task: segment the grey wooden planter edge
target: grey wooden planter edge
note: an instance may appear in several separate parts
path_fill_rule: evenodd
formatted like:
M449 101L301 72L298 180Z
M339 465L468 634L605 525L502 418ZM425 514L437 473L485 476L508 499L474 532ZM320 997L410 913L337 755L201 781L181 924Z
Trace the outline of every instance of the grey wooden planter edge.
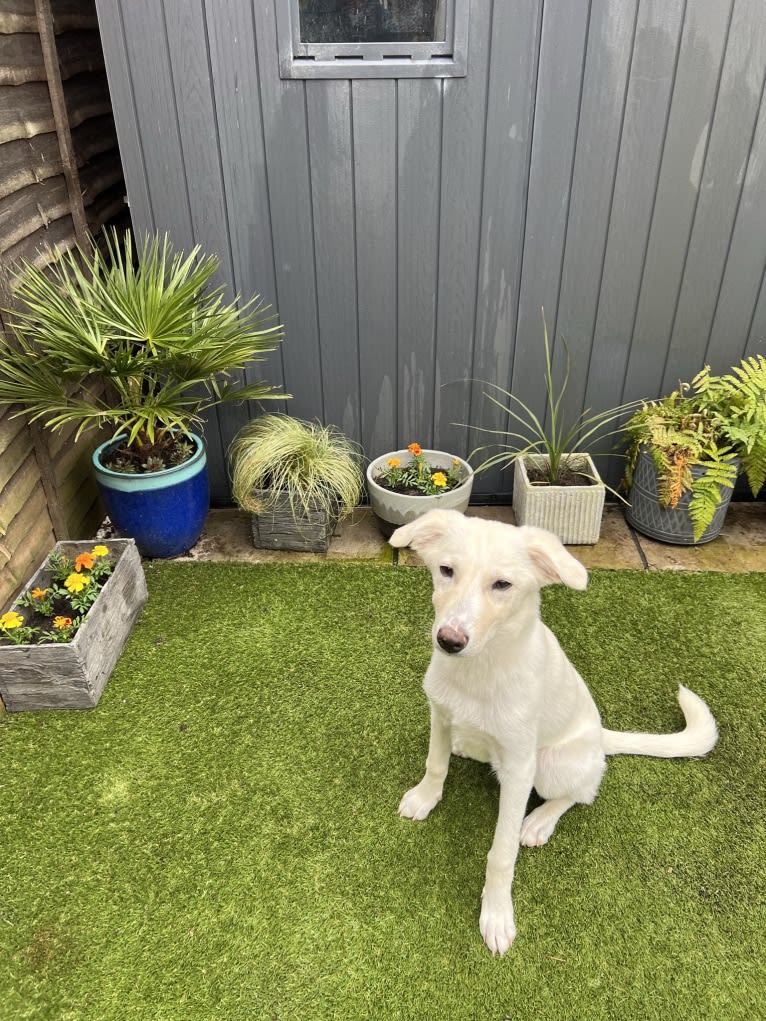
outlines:
M118 554L115 567L71 642L58 644L0 646L0 695L8 711L32 711L44 709L89 708L96 706L121 653L132 628L148 598L148 593L140 557L134 539L115 539L107 542L111 553ZM76 555L93 547L94 541L67 541L57 542L53 550ZM49 553L21 591L25 592L37 585L46 572Z

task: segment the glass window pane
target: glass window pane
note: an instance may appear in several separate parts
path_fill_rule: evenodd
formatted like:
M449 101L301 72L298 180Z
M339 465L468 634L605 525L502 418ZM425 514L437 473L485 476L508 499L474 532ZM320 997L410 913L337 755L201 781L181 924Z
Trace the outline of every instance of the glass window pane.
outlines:
M425 42L445 40L445 11L447 0L299 0L301 41L306 43Z

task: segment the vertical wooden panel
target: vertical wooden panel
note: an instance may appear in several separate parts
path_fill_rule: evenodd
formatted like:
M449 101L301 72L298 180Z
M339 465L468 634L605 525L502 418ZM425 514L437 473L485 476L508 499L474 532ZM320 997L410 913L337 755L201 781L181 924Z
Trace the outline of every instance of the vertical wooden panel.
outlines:
M106 68L126 187L133 227L140 232L152 232L155 228L151 194L146 175L142 140L131 82L131 70L128 60L125 35L120 10L119 0L96 0L100 31L106 60Z
M260 89L257 70L255 37L252 6L249 0L206 0L205 12L209 37L216 120L218 129L226 208L226 223L232 255L233 288L246 300L258 294L278 314L278 308ZM252 364L245 372L249 383L263 379L273 385L282 385L284 378L281 347L260 361ZM268 406L273 410L285 410L285 402Z
M672 390L692 365L701 368L704 361L743 186L763 89L763 72L766 59L766 23L758 17L758 11L763 9L762 0L737 0L734 7L705 163L701 176L699 195L662 385L663 391ZM728 369L730 365L719 365L718 369Z
M204 254L216 256L220 262L220 272L214 283L227 285L227 301L234 298L232 260L226 219L217 124L212 93L207 37L202 0L163 0L168 43L168 48L194 242L200 245ZM216 504L229 503L229 493L226 451L238 428L248 420L247 410L241 404L225 404L211 410L207 417L204 430L207 445L212 503ZM233 373L233 381L243 383L244 373Z
M731 11L730 0L708 0L686 6L686 16L655 204L644 272L625 385L625 398L654 397L661 392L665 364L700 186Z
M639 296L654 201L682 27L683 0L668 4L663 0L642 1L639 6L623 125L611 207L606 249L585 399L585 407L612 406L620 402L630 350L630 343Z
M433 445L434 363L438 269L440 188L439 171L441 154L442 82L437 79L405 79L397 82L397 175L398 347L397 351L398 373L396 401L397 423L386 449L396 449L411 442ZM378 452L371 450L368 455L373 458Z
M352 108L354 169L354 214L356 226L356 269L360 382L361 437L366 449L371 452L388 450L396 429L397 272L396 199L397 152L396 147L396 82L360 81L352 82Z
M319 349L314 251L313 208L310 188L305 83L297 81L282 81L279 76L274 2L253 3L256 44L256 61L261 100L265 165L273 239L277 306L287 335L282 347L285 389L294 395L288 406L290 414L303 418L325 417Z
M307 110L314 232L314 247L325 416L327 421L339 426L354 440L360 440L359 361L357 337L356 280L350 81L317 81L307 82Z
M477 292L486 116L490 30L490 4L473 4L469 27L469 61L467 77L446 79L443 83L443 101L440 228L435 379L434 388L434 443L437 448L460 454L467 454L469 443L465 426L469 415Z
M766 263L766 103L762 86L758 119L744 171L744 182L720 290L713 324L704 361L712 366L714 371L723 371L740 359L746 351ZM757 67L748 65L748 84L751 88ZM754 23L754 30L763 31L763 21ZM765 349L761 341L760 351Z
M176 246L187 250L194 246L194 233L186 183L186 176L165 25L163 0L148 0L140 4L119 4L119 11L124 23L127 59L130 71L130 86L134 97L143 157L144 174L152 201L153 227L161 232L167 231ZM134 226L143 232L144 224L134 222Z
M585 393L605 258L607 238L637 14L637 3L614 4L607 0L593 0L589 25L586 59L562 275L561 291L556 318L548 320L556 335L554 366L557 384L565 378L566 353L558 338L564 337L569 354L569 377L562 410L568 421L575 421L585 406ZM604 410L599 400L597 410Z
M524 226L524 204L532 142L533 100L539 45L540 3L514 2L494 5L491 38L493 42L490 55L484 172L473 378L509 388L515 336ZM486 388L477 382L472 388L468 422L486 429L508 429L509 418L482 395ZM512 470L493 469L478 476L474 485L476 494L494 497L511 492ZM469 450L499 438L472 430L468 434ZM496 448L477 456L476 463L495 452Z
M542 416L545 409L543 331L541 308L545 308L551 341L556 320L580 100L583 60L589 13L588 0L544 4L540 54L536 91L534 136L531 160L516 344L512 374L512 391Z

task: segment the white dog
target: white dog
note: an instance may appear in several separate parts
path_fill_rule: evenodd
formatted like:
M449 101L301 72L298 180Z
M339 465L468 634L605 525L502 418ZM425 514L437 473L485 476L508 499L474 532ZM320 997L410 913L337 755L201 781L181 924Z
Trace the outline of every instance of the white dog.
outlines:
M492 953L505 954L516 935L511 889L518 847L545 845L562 814L576 803L591 804L597 793L609 754L622 753L668 757L699 756L711 751L717 739L716 724L708 707L699 697L681 685L678 696L687 727L675 735L656 735L612 732L602 727L599 712L586 686L539 615L539 589L556 581L578 590L587 587L587 571L552 534L541 529L506 525L437 509L396 530L389 540L394 547L412 546L432 572L434 591L433 655L423 683L431 708L430 741L423 780L403 796L399 808L400 816L423 821L441 799L451 752L491 763L500 783L499 812L494 838L488 857L480 918L481 935ZM528 798L533 787L545 801L524 818Z

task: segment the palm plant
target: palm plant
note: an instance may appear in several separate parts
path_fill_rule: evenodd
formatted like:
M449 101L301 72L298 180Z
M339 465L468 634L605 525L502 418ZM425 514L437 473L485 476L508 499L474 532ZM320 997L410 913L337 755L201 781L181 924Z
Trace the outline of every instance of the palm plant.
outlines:
M263 415L242 428L230 445L229 456L232 469L232 496L239 507L253 514L272 512L286 497L294 520L320 510L330 518L340 519L351 512L361 497L363 482L359 449L337 428L282 415Z
M278 345L283 331L257 297L241 306L224 301L223 288L208 286L220 264L215 256L203 256L197 246L187 255L174 251L167 236L144 238L136 265L131 234L106 233L106 252L77 250L66 253L45 273L26 263L14 290L15 307L8 310L9 336L0 337L0 405L13 405L54 431L76 422L78 436L85 430L107 426L125 438L121 451L128 471L138 463L156 469L209 408L224 401L285 397L263 382L240 385L234 374Z

